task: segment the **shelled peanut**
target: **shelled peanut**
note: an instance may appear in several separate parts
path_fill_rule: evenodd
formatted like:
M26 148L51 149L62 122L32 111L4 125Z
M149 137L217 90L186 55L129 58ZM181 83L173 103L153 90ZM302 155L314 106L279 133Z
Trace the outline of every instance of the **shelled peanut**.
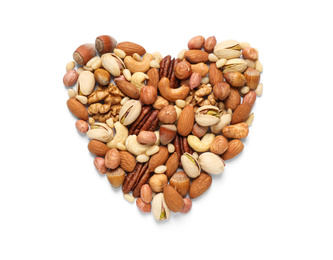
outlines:
M202 36L196 36L187 43L188 49L184 49L173 59L169 54L163 57L160 52L147 53L143 46L130 42L118 42L112 37L105 34L96 38L94 45L90 43L79 46L73 53L73 61L68 62L63 80L65 86L69 88L68 108L78 119L76 126L79 132L87 135L89 139L88 149L95 156L94 165L100 174L106 174L111 185L116 188L122 187L125 199L131 202L136 198L136 204L139 210L146 213L151 212L156 220L166 220L171 216L170 212L188 213L192 206L192 200L198 197L208 190L212 182L212 175L224 172L225 161L235 157L245 148L242 140L249 135L249 127L253 122L254 116L251 112L258 96L262 96L263 86L260 82L260 75L263 70L258 51L247 43L228 40L217 43L216 38L212 36L206 39ZM76 89L72 88L76 83Z

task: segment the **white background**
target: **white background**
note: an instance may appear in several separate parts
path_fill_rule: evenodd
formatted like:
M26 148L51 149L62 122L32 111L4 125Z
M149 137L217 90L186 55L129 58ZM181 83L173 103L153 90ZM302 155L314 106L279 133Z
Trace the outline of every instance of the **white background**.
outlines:
M0 68L1 78L1 132L0 215L0 259L142 259L303 259L333 259L333 236L332 103L332 14L328 1L173 1L30 1L2 1L0 8L1 40ZM103 34L112 35L119 41L131 41L143 45L148 52L160 51L164 55L176 56L180 50L186 48L188 39L197 35L210 36L215 35L218 41L229 39L249 42L260 51L260 59L264 67L262 78L264 93L257 101L254 108L255 119L241 155L228 162L223 175L213 177L213 183L208 193L193 201L193 208L187 215L173 214L167 223L156 223L152 216L141 214L136 207L123 199L121 190L112 189L105 176L100 175L93 166L93 157L87 150L88 139L77 132L74 126L76 120L66 108L67 91L62 82L66 63L71 60L73 51L81 44L94 41L96 37Z

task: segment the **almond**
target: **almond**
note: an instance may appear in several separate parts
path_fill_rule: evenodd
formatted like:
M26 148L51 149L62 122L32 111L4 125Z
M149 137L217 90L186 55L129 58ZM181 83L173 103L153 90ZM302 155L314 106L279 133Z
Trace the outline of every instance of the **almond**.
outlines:
M172 177L175 172L177 171L179 163L179 159L177 154L175 151L168 159L166 162L165 167L166 165L167 169L165 173L166 174L168 178Z
M231 125L227 126L222 129L223 137L224 135L227 139L228 138L242 139L248 136L249 130L247 123L238 123L240 124Z
M241 98L239 92L236 88L230 88L229 96L226 98L225 103L225 108L227 109L231 108L230 109L234 111L240 103L241 102Z
M187 61L191 63L198 63L203 62L204 64L207 60L208 62L208 57L209 53L206 52L201 50L189 50L185 52L185 56L184 56Z
M115 82L120 90L126 95L130 97L130 98L137 99L141 96L140 95L139 91L136 87L136 86L125 80L121 79L115 79Z
M184 203L183 198L172 186L167 184L163 188L163 192L165 201L170 210L174 212L178 212L182 210L184 206Z
M211 63L209 67L209 76L210 84L213 86L219 83L222 83L223 81L223 76L222 71L218 68L216 67L216 63Z
M256 93L253 91L249 91L244 97L243 99L243 103L247 102L248 103L251 105L252 108L256 100Z
M159 74L157 68L152 68L148 70L147 74L148 78L147 83L146 85L148 86L152 86L156 88L157 90L159 79Z
M119 151L120 157L120 166L124 171L128 172L132 172L134 169L136 165L136 160L134 156L130 153L126 151Z
M251 108L252 108L250 104L246 102L237 106L237 107L233 113L231 123L232 125L235 124L243 122L247 119L251 112Z
M67 104L68 108L74 116L85 121L87 121L89 117L86 107L79 101L74 97L72 97L67 100Z
M118 49L119 49L123 50L126 54L127 56L131 56L135 53L139 54L141 56L145 54L146 52L146 50L140 45L130 42L120 42L122 43L117 43L119 44L115 47Z
M188 136L191 132L193 127L194 121L194 109L192 105L187 105L182 111L179 117L177 124L177 129L179 134L183 136Z
M100 141L95 140L91 140L88 144L88 150L93 154L97 156L104 157L106 154L110 149L106 144Z
M152 155L150 160L149 163L148 168L149 172L154 172L155 168L161 165L164 165L168 158L169 158L169 154L167 148L163 146L161 146L160 145L159 150L156 154Z
M229 142L227 151L221 155L223 160L228 160L233 158L237 155L244 149L244 145L241 140L237 139L234 139Z
M211 185L212 181L212 177L210 175L203 172L197 177L197 178L193 180L190 186L189 195L191 199L197 198L198 197L208 190Z

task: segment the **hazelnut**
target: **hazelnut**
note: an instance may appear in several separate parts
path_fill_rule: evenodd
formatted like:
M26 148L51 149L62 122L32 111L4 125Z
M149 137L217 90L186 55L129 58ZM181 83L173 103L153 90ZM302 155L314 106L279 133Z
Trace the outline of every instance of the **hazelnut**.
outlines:
M159 95L156 99L156 100L153 105L153 108L157 110L159 110L168 105L169 105L169 101L168 101L164 98L160 96Z
M163 107L160 111L158 115L158 117L161 122L166 124L173 123L177 120L177 113L175 107L171 105L166 105L168 106Z
M246 81L246 80L245 76L241 73L237 71L231 71L224 74L224 77L227 82L228 83L233 87L243 87L245 85Z
M160 140L160 141L162 145L166 145L172 142L175 137L177 133L177 128L175 125L171 124L169 125L161 125L159 130Z
M175 188L176 191L183 197L185 197L189 190L190 186L190 180L185 172L181 171L174 173L170 180L170 185Z
M92 58L94 57L96 52L94 43L92 44L86 43L88 44L84 44L78 47L73 54L73 58L78 64L83 66L84 65Z
M111 79L111 76L109 72L104 69L97 69L96 71L95 69L94 76L96 80L99 84L104 86L109 84Z
M143 202L148 203L150 203L152 199L153 195L152 194L152 190L149 185L150 184L146 184L142 185L142 186L140 190L140 196Z
M185 60L183 60L175 66L174 70L175 74L176 77L181 80L189 78L192 73L192 71L191 64Z
M192 206L192 201L188 198L184 198L184 206L182 210L181 209L180 213L187 213L191 210Z
M151 86L143 86L140 93L140 99L144 104L149 105L153 104L156 101L157 97L157 89L155 87Z
M111 169L115 169L119 166L120 162L120 155L117 149L113 148L108 151L105 156L105 165L106 167Z
M163 187L168 183L168 179L166 175L164 174L154 174L149 180L149 184L152 190L157 193L162 191Z
M150 131L143 131L145 130L141 131L140 132L137 137L137 141L141 144L146 145L153 144L157 141L157 137L155 133Z
M216 136L210 146L210 151L213 153L220 155L224 153L228 148L228 141L224 136L220 135L218 136Z
M117 169L113 170L107 172L107 176L108 180L113 187L116 188L120 187L123 183L125 179L125 171L119 167Z
M230 92L230 85L227 83L223 82L221 83L217 83L213 88L213 92L215 97L222 101L223 100L224 100L229 96Z
M252 68L248 68L244 73L245 78L247 83L247 85L251 90L255 90L259 84L260 78L260 72L256 71L258 70Z
M112 37L108 35L100 35L102 36L98 36L95 41L95 46L98 52L101 54L109 52L113 52L115 47L116 47L117 43L117 41Z

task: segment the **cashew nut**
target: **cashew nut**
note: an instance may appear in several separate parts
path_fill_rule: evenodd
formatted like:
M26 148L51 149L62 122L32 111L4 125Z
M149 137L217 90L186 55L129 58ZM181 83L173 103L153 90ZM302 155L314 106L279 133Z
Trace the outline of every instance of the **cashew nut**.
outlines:
M140 72L146 73L149 69L150 67L150 63L153 59L153 58L152 54L148 53L147 53L143 56L142 61L136 61L134 58L130 56L126 56L124 60L125 66L126 64L127 69L129 69L131 73Z
M111 141L107 143L107 146L112 149L113 148L117 148L117 143L120 143L125 144L125 142L128 136L128 129L118 121L119 122L114 123L114 127L116 131L116 133L114 137Z
M189 135L188 138L188 143L192 148L194 150L197 152L204 152L208 151L215 137L215 135L211 133L208 133L204 135L201 140L198 137L194 135Z
M125 144L128 152L132 153L133 155L137 156L141 154L143 154L153 145L144 145L140 144L137 140L137 136L135 135L129 135L126 140Z
M131 77L131 83L136 86L136 87L140 92L141 90L141 88L146 84L144 83L146 79L150 79L149 78L145 73L141 72L135 72Z
M184 85L178 88L174 88L174 89L170 87L170 82L168 78L164 77L159 81L158 86L161 96L162 96L166 99L171 102L175 102L178 99L185 99L188 95L190 91L190 89L188 86Z

